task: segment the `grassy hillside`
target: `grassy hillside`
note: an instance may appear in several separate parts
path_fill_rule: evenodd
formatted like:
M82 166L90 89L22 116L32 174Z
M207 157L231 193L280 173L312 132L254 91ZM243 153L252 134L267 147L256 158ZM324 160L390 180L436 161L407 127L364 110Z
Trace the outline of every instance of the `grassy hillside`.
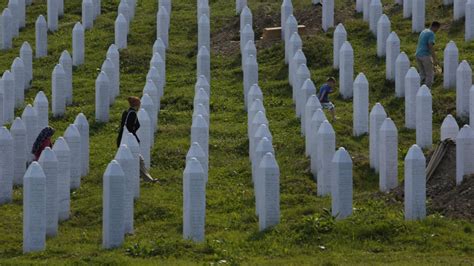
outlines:
M374 195L378 188L378 177L368 166L368 137L352 138L352 106L350 101L335 100L340 120L333 124L337 133L337 146L345 146L354 158L354 216L336 223L328 214L331 199L316 197L316 185L309 171L309 161L304 155L304 140L300 135L299 120L295 118L287 76L287 68L283 62L284 52L282 44L276 43L259 50L260 80L277 159L281 172L281 224L266 232L259 233L254 208L254 198L247 147L246 113L243 109L242 78L239 50L224 52L214 50L212 55L210 169L207 190L206 243L196 244L182 240L182 172L189 143L194 89L197 34L195 1L174 0L170 33L170 46L167 57L167 82L159 119L159 129L152 155L152 175L160 180L161 184L142 184L142 196L135 205L135 234L127 237L123 247L109 251L101 249L102 205L102 174L115 153L115 139L121 111L126 107L126 96L142 92L155 35L156 0L138 0L137 15L131 26L128 49L121 52L121 95L111 109L111 121L107 124L94 123L94 83L108 47L113 41L113 27L118 1L103 0L103 14L96 20L93 30L86 32L86 64L74 70L74 105L67 108L66 118L51 121L59 137L80 111L85 113L91 125L91 172L83 181L81 188L71 194L72 215L70 220L60 224L58 236L47 240L46 252L22 255L22 188L15 188L13 204L0 206L0 263L72 263L201 264L206 263L256 264L364 264L368 263L427 264L470 264L474 259L474 223L448 218L432 212L423 222L404 222L403 205ZM414 131L403 129L404 101L394 98L394 85L385 81L385 61L375 57L375 39L359 16L353 14L354 0L336 0L336 22L343 22L355 51L355 73L364 72L370 81L370 103L381 102L400 130L400 174L403 167L403 158L407 150L415 141ZM34 86L27 94L27 101L31 103L37 91L44 90L49 98L51 91L50 75L63 49L71 50L71 33L73 25L81 16L80 1L66 1L65 17L60 20L60 31L49 35L49 57L34 61ZM318 85L329 75L338 76L332 69L332 34L313 30L304 39L304 48L314 80ZM438 36L437 48L440 56L448 40L455 40L460 50L460 58L474 61L473 45L463 42L463 24L450 24L453 9L441 7L441 0L428 1L427 20L440 19L444 25ZM36 1L27 9L28 25L14 42L14 49L0 53L0 69L6 70L17 55L22 42L26 40L34 45L34 22L39 14L46 14L45 1ZM392 6L393 0L384 0L385 10L402 41L402 48L413 62L417 36L411 33L410 20L402 20L401 8ZM210 0L213 37L218 37L238 21L232 0ZM443 91L438 77L433 93L434 139L439 139L439 125L446 114L455 112L455 91ZM269 21L279 20L279 0L248 0L257 24L262 25ZM295 11L320 14L320 8L311 8L309 0L294 0ZM236 44L228 41L219 45L231 47ZM1 6L6 6L6 0L0 0Z

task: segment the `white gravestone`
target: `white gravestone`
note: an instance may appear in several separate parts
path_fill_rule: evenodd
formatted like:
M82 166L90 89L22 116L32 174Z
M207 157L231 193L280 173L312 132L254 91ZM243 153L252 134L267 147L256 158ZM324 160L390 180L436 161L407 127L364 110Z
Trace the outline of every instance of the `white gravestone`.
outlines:
M453 20L458 20L462 19L465 15L465 11L467 0L454 0L453 3Z
M339 220L346 218L352 214L353 188L353 163L350 155L345 149L341 147L336 151L331 159L331 164L333 175L331 179L331 184L332 216Z
M362 13L363 11L363 0L356 0L356 7L355 9L357 13Z
M382 14L379 19L377 23L377 56L381 58L386 56L386 41L391 31L391 23L388 17L384 14Z
M11 74L12 72L14 78L15 94L15 107L18 108L22 107L24 103L25 78L25 67L23 61L20 57L16 57L12 64L11 69Z
M263 94L258 84L253 84L250 89L247 95L247 102L252 104L255 99L261 99L259 100L263 101Z
M293 101L295 102L296 106L296 112L298 116L298 114L299 108L297 107L300 100L301 100L298 96L301 89L301 88L306 80L311 78L311 74L306 64L302 64L296 67L297 70L295 75L294 76L294 82L292 87L293 91Z
M143 90L143 94L148 94L148 95L151 99L153 103L154 109L152 113L149 113L151 120L153 117L153 122L154 122L153 126L153 130L156 131L157 129L157 117L160 107L160 92L154 84L154 82L150 79L148 80L147 80L146 84Z
M41 155L38 161L42 168L46 177L46 236L53 237L57 235L58 231L58 161L54 151L52 151L50 147L46 147L41 153Z
M370 6L369 9L369 27L371 31L374 35L377 35L377 24L383 12L382 8L382 4L380 0L371 0Z
M268 153L274 154L274 150L270 139L264 136L259 142L255 150L254 158L252 160L252 182L254 183L255 205L256 203L255 214L258 216L260 216L262 212L263 190L262 188L263 184L261 177L261 172L259 172L259 167L262 160L264 156Z
M449 114L445 118L442 123L441 128L440 140L442 141L447 139L456 140L457 135L459 132L459 126L457 122L453 116Z
M186 162L194 157L195 158L200 162L204 172L205 177L205 181L207 184L208 178L208 170L209 166L208 165L209 163L208 158L205 154L198 142L193 142L190 147L186 156Z
M204 172L200 162L195 158L186 161L186 167L183 174L183 238L198 242L204 241L205 235L205 221L206 199L206 193Z
M0 177L0 205L11 202L12 201L13 191L14 164L14 149L13 151L14 144L14 140L11 134L6 127L0 127L0 150L2 151L0 154L0 170L1 168Z
M155 67L151 67L148 72L146 78L147 82L148 80L152 80L155 86L159 91L159 95L161 95L162 96L164 94L163 89L163 81L157 68Z
M254 41L255 37L254 31L253 30L251 24L246 24L243 29L240 33L240 48L241 52L243 52L248 41Z
M403 18L407 19L408 18L412 17L412 12L413 4L412 2L417 0L404 0L403 3Z
M331 164L332 159L335 152L336 139L335 132L332 127L330 123L326 120L321 124L317 133L317 147L317 156L318 160L320 160L317 171L317 192L318 196L327 196L331 194L332 165Z
M286 23L285 24L285 37L284 35L285 41L285 63L288 64L289 62L289 42L291 37L294 32L298 32L298 24L296 18L292 15L290 15L287 19Z
M58 17L63 17L64 15L64 0L57 0L58 2L57 1L58 9Z
M152 58L150 62L150 68L155 67L159 72L159 76L161 77L161 81L162 81L157 88L163 89L165 84L166 84L166 66L165 62L159 53L155 53Z
M303 49L302 44L303 46L302 40L298 32L294 32L291 37L288 44L289 62L288 61L289 69L289 73L290 73L297 70L295 68L294 70L293 60L292 60L298 50L302 50Z
M195 85L195 92L196 94L199 90L199 89L203 88L207 94L208 95L210 95L210 86L205 76L201 75L202 76L199 76Z
M69 147L66 141L63 137L59 137L55 142L52 150L54 151L58 161L58 221L64 221L69 219L70 213L70 187L71 173L70 169L71 161L71 155Z
M451 89L456 87L456 70L459 65L459 52L457 47L454 41L450 41L446 46L444 52L443 77L443 87L446 89Z
M11 32L13 37L18 37L19 35L19 16L20 18L19 9L19 5L18 0L9 0L8 4L8 8L12 14L11 27Z
M31 105L27 105L24 110L21 117L24 123L26 128L27 144L26 148L27 154L27 161L31 161L32 157L31 151L38 134L38 116L35 111L33 107Z
M408 56L403 52L401 52L398 56L395 62L395 91L396 97L401 98L405 97L405 78L407 73L410 68L410 62Z
M21 47L20 50L20 56L23 61L25 68L25 89L26 89L30 88L33 76L33 67L32 63L33 59L33 52L31 47L28 42L24 42Z
M123 14L119 14L116 19L115 22L115 28L114 26L115 32L115 43L119 49L123 49L127 48L127 23L128 23L126 19Z
M3 116L4 122L10 123L13 122L14 118L15 100L15 82L13 74L8 70L6 70L3 75L1 80L0 87L1 88L3 88L4 105L3 112Z
M474 132L469 125L465 125L459 132L456 139L456 183L457 185L461 184L463 180L465 175L469 175L474 173Z
M377 173L379 170L379 136L380 128L382 124L387 117L387 115L383 107L380 103L376 103L372 109L370 113L369 145L370 157L370 167L374 169Z
M409 150L405 158L405 179L404 190L405 194L404 198L405 212L405 220L423 220L426 216L426 160L420 147L413 145Z
M84 63L85 51L85 37L84 28L80 22L77 22L74 27L73 30L72 38L73 64L75 66L79 66L83 64Z
M109 121L109 109L110 103L109 105L110 98L109 94L110 82L108 77L105 72L101 71L96 80L95 87L96 91L95 92L95 118L97 122L105 123Z
M322 27L325 32L330 28L334 27L334 15L335 1L333 0L322 0L323 4L322 11Z
M433 142L432 139L432 96L429 89L426 85L422 85L418 91L416 97L416 143L421 149L427 148L431 148Z
M200 115L198 115L198 116L194 118L192 122L191 133L191 143L196 142L198 142L203 150L207 157L209 156L209 127L206 122L204 118Z
M262 231L272 226L279 224L280 220L280 171L277 163L272 153L267 153L262 159L258 169L259 175L256 179L260 179L256 182L261 182L262 186L261 185L262 205L261 212L259 216L259 230Z
M12 47L13 32L12 31L12 24L13 16L10 10L11 9L5 8L2 13L0 17L1 31L1 37L2 35L1 42L1 49L4 50L11 49Z
M144 93L141 99L141 108L145 109L145 110L149 116L150 120L150 147L154 147L154 136L155 128L157 128L157 126L158 114L157 109L152 99L148 94Z
M254 138L253 137L260 126L260 125L264 124L268 126L268 120L266 117L265 113L262 111L258 111L254 116L252 121L251 122L250 126L249 143L249 154L250 152L250 156L253 151L254 150L253 147L255 146L253 142ZM249 159L251 159L251 155L250 157L249 155Z
M78 130L80 134L81 138L81 176L85 176L88 174L89 170L89 136L89 124L86 117L83 113L79 113L76 117L74 121L74 124Z
M197 12L197 16L198 20L204 13L209 19L210 15L210 10L209 5L208 3L204 1L200 1L198 4Z
M369 83L366 77L362 72L356 78L353 85L354 90L353 109L353 136L360 136L369 132Z
M309 139L310 146L309 150L310 160L310 166L312 175L315 180L317 179L317 175L318 167L320 163L320 159L318 156L318 150L317 146L319 142L317 133L318 133L319 128L322 123L327 120L327 119L322 109L317 109L313 115L311 119L311 123L310 132L308 133L310 136L310 141Z
M141 108L138 113L138 119L140 122L140 127L138 131L137 130L137 135L140 140L139 146L140 148L140 153L143 158L144 158L145 166L148 170L150 168L151 164L151 157L150 153L151 145L151 141L152 135L151 137L152 125L151 120L149 115L145 109Z
M207 109L203 104L199 103L195 108L194 106L193 113L193 117L200 115L202 115L208 125L210 124L209 113L208 114Z
M286 41L286 36L287 36L285 32L286 27L286 23L289 16L293 14L293 8L292 1L290 0L283 0L281 7L281 24L280 22L281 30L281 37L283 41Z
M417 71L415 67L411 67L408 71L405 77L405 127L411 129L416 129L416 112L415 107L416 99L416 95L421 85L420 76Z
M109 105L112 105L115 101L115 86L116 76L115 67L112 61L108 57L103 63L101 69L102 72L105 72L109 80L109 84L110 84L108 92L109 92Z
M342 46L347 40L347 33L342 23L338 24L334 32L333 39L333 68L338 70L339 66L339 53L340 49Z
M33 162L29 167L24 177L23 196L23 253L28 253L37 251L41 251L45 249L46 241L46 177L41 167L37 162Z
M256 114L260 111L262 111L262 113L265 113L265 109L263 105L263 101L260 99L255 99L248 110L247 117L247 134L250 138L251 134L251 124Z
M256 59L257 58L251 55L247 58L244 68L244 99L245 107L248 108L247 97L248 92L253 84L258 84L258 76L259 78L258 71L258 64Z
M58 16L59 18L58 11L58 3L56 3L60 0L47 0L47 23L49 31L54 32L58 30Z
M366 22L370 22L370 6L371 0L363 0L363 20Z
M459 65L457 69L456 76L456 105L457 117L467 117L469 114L469 91L472 85L472 70L469 64L465 59Z
M102 244L103 248L108 249L119 247L124 242L125 207L126 187L125 174L118 162L114 160L108 165L103 177L103 227Z
M117 20L121 13L122 14L125 24L123 30L124 28L124 34L127 35L129 31L129 24L131 21L131 10L126 0L121 0L118 7L118 12L117 18Z
M168 44L169 36L169 27L168 23L169 19L169 15L165 7L161 6L157 14L157 37L161 38L168 49L169 46L169 42Z
M90 29L93 27L94 17L94 6L92 2L92 0L83 0L82 3L82 25L83 25L85 29Z
M209 51L210 49L210 22L208 16L204 14L199 18L198 29L198 47L200 47L205 46Z
M18 0L19 8L19 27L20 29L25 27L26 21L26 7L25 0Z
M37 115L37 128L38 133L43 129L48 126L49 122L48 114L49 107L49 103L47 98L43 91L39 91L36 95L34 101L34 109Z
M412 3L412 32L418 33L419 32L423 31L425 27L425 0L413 0Z
M198 92L199 93L195 94L194 100L193 102L194 106L201 104L206 108L207 113L210 113L209 101L209 97L202 87Z
M134 193L134 199L138 199L140 194L140 158L139 160L140 153L140 149L139 144L136 138L132 133L127 133L129 132L124 129L124 131L121 144L125 144L130 150L134 158L134 161L132 166L133 174L134 172L133 179L133 184L132 188Z
M240 14L244 7L245 8L247 5L247 0L236 0L236 13L237 15Z
M63 68L61 64L57 64L54 69L52 73L52 112L54 117L59 117L64 116L66 109L66 75Z
M65 73L66 79L65 83L66 89L66 103L67 105L71 105L73 100L73 94L72 63L72 59L68 51L64 50L61 54L61 56L59 62L62 66Z
M350 43L346 41L342 46L340 50L340 53L339 57L340 61L339 66L339 72L340 92L343 98L346 99L352 98L353 94L353 88L352 88L354 80L354 52L352 47Z
M47 51L48 41L47 32L48 30L45 18L41 15L40 15L37 20L35 26L36 24L36 31L35 35L36 39L36 58L41 58L47 56Z
M115 88L114 92L116 97L119 96L120 92L120 56L118 48L115 44L111 44L108 49L106 56L106 58L110 59L114 65L115 74L114 77L115 77L114 84Z
M271 133L267 124L260 124L255 132L255 133L251 138L252 147L250 147L249 154L249 158L250 158L252 162L256 163L257 164L252 164L253 166L258 167L258 166L260 162L256 156L256 149L261 140L265 137L271 141L273 140ZM251 170L256 170L256 168L254 169ZM264 155L263 153L262 156Z
M299 91L299 100L300 106L301 107L297 108L297 113L299 110L299 114L301 118L300 121L300 131L303 137L305 133L305 119L306 121L305 114L305 108L309 97L312 95L316 94L316 88L312 80L311 79L307 79L303 84Z
M251 10L247 7L249 6L244 6L246 7L243 7L242 11L240 14L240 30L241 32L248 23L252 28L253 24L253 16Z
M163 60L166 61L166 47L164 43L160 37L158 37L155 41L153 47L152 54L159 53Z
M384 192L388 192L398 186L398 132L395 124L390 118L386 118L382 124L379 131L379 163L380 167L379 182L379 187L380 191Z
M466 42L470 41L474 39L474 1L470 0L468 0L465 7L465 40Z
M124 173L125 190L124 195L124 234L132 234L134 231L134 194L133 187L134 183L133 174L133 167L134 159L133 155L127 145L123 144L119 147L114 159L119 163Z
M205 76L207 80L211 80L210 72L210 56L209 52L205 46L202 46L199 50L197 57L197 77L203 75Z
M81 136L79 131L74 124L70 124L66 130L64 134L64 138L66 141L69 147L71 155L70 172L71 176L70 189L76 189L80 187L81 181L81 169L82 165L81 146Z
M388 37L386 43L386 79L391 81L394 80L395 76L395 65L396 59L398 56L400 52L400 40L396 33L392 32Z
M305 155L309 157L310 142L309 144L310 137L308 133L309 131L310 133L311 125L311 120L313 115L316 111L317 110L322 108L321 104L318 98L314 92L313 94L309 96L305 106L304 113L302 117L302 133L305 137Z
M306 57L305 56L302 50L301 49L297 51L294 56L290 61L289 74L289 84L290 82L291 86L295 86L296 78L296 74L298 67L302 65L307 63Z
M23 121L18 117L14 121L10 129L11 134L13 139L14 163L13 176L13 185L21 185L23 182L23 177L25 173L26 169L27 156L27 146L26 141L27 143L26 132L26 127Z

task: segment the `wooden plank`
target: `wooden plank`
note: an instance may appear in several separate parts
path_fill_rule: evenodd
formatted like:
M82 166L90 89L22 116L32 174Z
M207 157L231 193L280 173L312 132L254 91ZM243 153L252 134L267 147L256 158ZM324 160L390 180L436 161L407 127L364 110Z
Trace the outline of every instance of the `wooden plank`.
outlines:
M268 27L270 28L265 28L263 31L262 37L261 39L266 41L271 40L277 40L281 39L281 27ZM305 29L306 29L305 25L298 25L298 32L300 35L304 35L306 31Z

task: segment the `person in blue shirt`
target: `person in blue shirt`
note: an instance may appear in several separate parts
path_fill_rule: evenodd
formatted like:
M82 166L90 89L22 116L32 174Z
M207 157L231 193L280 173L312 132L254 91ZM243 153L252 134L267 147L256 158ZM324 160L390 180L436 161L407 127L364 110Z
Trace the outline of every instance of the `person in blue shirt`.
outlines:
M434 81L434 65L438 65L438 63L434 47L435 43L435 34L441 26L439 22L435 21L431 23L430 28L422 31L419 36L418 43L416 51L416 59L421 80L421 83L431 88Z
M336 79L333 77L331 77L327 79L325 84L321 86L317 95L320 102L323 108L323 109L327 109L331 113L333 121L335 121L336 120L335 107L333 103L329 100L329 94L333 93L335 90L336 83Z

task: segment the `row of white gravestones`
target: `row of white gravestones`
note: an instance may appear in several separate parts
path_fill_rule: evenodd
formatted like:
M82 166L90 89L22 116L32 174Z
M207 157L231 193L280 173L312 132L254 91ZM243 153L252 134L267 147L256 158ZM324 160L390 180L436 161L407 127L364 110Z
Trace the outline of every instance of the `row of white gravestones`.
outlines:
M209 81L211 80L210 71L210 54L208 48L205 46L199 47L199 51L197 57L197 77L199 77L202 75Z
M253 15L251 11L248 7L249 6L244 6L241 13L240 14L240 32L242 32L247 24L249 24L251 27L252 29L253 25Z
M459 132L456 138L456 183L457 185L461 184L465 175L469 175L474 173L474 132L469 125L465 125Z
M152 121L148 112L143 108L141 108L138 113L138 119L140 122L140 128L137 132L137 135L140 140L139 146L140 150L140 155L144 158L145 166L148 170L150 168L151 160L150 152L151 150L152 128L153 128Z
M311 103L308 101L313 97L311 96L316 96L316 87L311 79L307 79L303 84L299 91L300 92L299 96L300 100L300 127L301 135L305 137L306 131L306 125L308 121L310 121L311 117L313 113L316 109L316 107L320 108L321 104L320 106L319 100L315 101L314 97ZM310 109L314 110L307 115L307 107L309 102L311 107L313 101L314 103L313 105Z
M405 195L404 197L405 219L408 220L423 220L426 216L426 160L420 147L413 145L409 150L405 158L404 181L404 191Z
M244 82L243 83L244 90L243 95L244 93L244 100L245 106L247 109L249 104L247 101L247 95L250 89L253 84L257 84L259 79L258 72L258 65L256 57L252 55L249 55L244 66L243 76Z
M186 166L183 175L183 238L192 240L198 242L203 242L205 237L205 221L206 199L206 182L203 167L197 158L194 157L186 161Z
M369 123L370 127L369 132L369 149L370 167L374 169L378 173L380 168L379 160L380 156L379 155L380 148L379 147L379 142L380 144L379 138L380 128L383 123L387 117L387 115L383 107L380 103L376 103L372 109L370 113L370 119Z
M326 196L331 194L331 167L332 169L331 161L335 152L336 146L336 139L335 132L331 124L326 120L322 122L316 134L316 140L315 152L313 149L312 160L314 156L316 160L317 188L317 192L318 196Z
M290 56L289 51L289 43L290 39L294 32L298 32L298 23L295 17L291 14L290 14L285 24L285 37L284 35L285 41L285 63L288 64L290 59L289 56Z
M458 117L469 117L469 91L472 85L472 70L469 64L465 59L459 65L456 71L456 111Z
M295 76L295 85L293 86L294 98L296 113L297 117L300 117L303 110L305 101L304 101L302 93L302 89L306 89L304 85L307 80L311 78L311 74L306 64L303 64L299 66ZM312 84L312 87L314 87L314 84ZM315 90L315 88L312 89Z

